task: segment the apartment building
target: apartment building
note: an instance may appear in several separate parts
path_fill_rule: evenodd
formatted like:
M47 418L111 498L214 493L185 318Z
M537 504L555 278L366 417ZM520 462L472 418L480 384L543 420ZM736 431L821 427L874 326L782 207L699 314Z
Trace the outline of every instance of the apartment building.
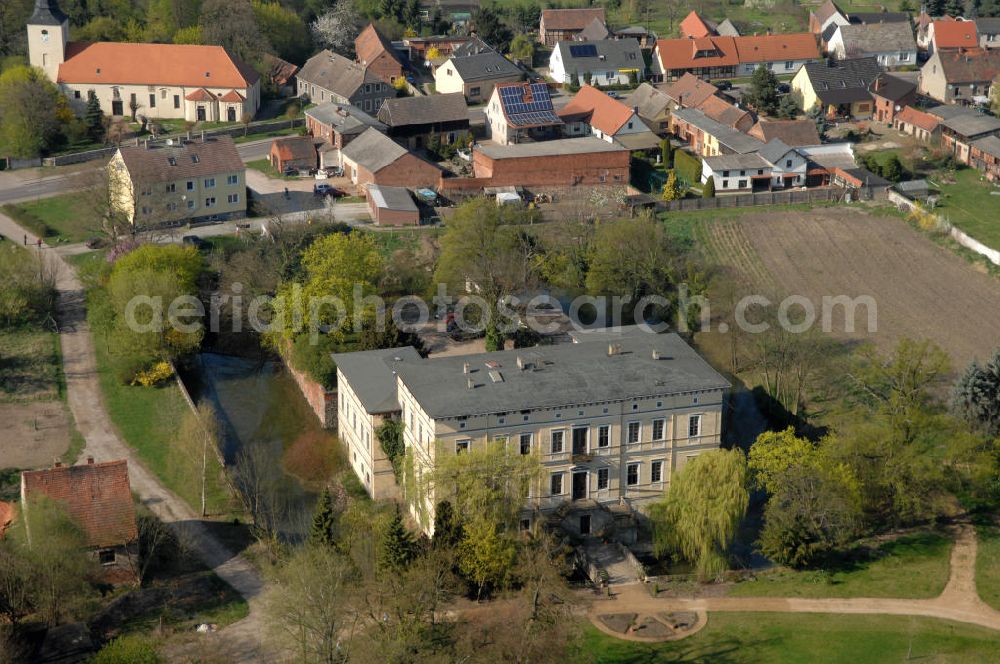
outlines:
M340 381L342 436L353 452L364 445L370 434L352 431L354 415L343 408L359 409L353 398L374 375L395 377L395 394L387 398L383 381L382 401L396 407L404 425L404 445L412 454L417 478L432 469L439 455L463 454L495 441L503 441L519 454L537 456L543 473L532 485L520 519L523 529L564 506L571 507L573 529L582 534L596 532L611 507L629 506L640 509L663 496L673 474L697 455L720 446L724 404L729 383L676 334L652 334L634 327L577 334L577 343L459 356L415 358L413 349L397 349L359 359L369 368L345 367L344 356L336 356ZM410 505L414 516L432 536L435 496L426 494L423 505ZM374 496L379 490L369 474L359 475ZM372 467L359 449L365 472Z

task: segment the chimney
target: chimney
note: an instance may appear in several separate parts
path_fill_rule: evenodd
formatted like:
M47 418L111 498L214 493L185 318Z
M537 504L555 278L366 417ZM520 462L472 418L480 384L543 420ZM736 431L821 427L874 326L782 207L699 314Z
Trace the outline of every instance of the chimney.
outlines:
M59 468L63 467L63 465L61 461L57 460L54 463L54 468Z
M660 358L660 354L658 350L654 349L652 352L652 359L655 360L659 360Z
M473 379L469 378L467 381L467 389L471 390L474 389L474 384Z
M469 374L470 372L470 365L468 362L464 362L463 365L463 373L465 374Z
M621 346L618 344L609 344L608 349L608 357L617 355L621 353Z
M525 362L522 356L517 356L516 361L516 365L518 369L523 371L525 368Z
M94 460L93 456L87 456L86 459L88 465L92 465L94 464Z

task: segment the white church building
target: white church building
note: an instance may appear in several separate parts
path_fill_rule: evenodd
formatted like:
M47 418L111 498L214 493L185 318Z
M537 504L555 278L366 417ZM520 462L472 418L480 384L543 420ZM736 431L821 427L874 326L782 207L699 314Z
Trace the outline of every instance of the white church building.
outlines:
M41 69L70 99L78 111L87 103L89 91L94 91L105 114L116 116L130 116L135 108L136 114L150 118L181 118L191 121L240 121L244 115L254 116L260 107L260 77L253 68L231 55L222 46L69 41L69 21L55 0L36 0L35 9L27 24L30 64Z

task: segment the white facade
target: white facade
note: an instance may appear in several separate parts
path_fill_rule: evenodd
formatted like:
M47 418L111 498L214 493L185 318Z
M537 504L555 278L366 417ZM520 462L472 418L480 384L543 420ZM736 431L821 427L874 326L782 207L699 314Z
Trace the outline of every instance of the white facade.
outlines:
M837 30L828 43L828 51L833 58L841 60L863 57L875 57L883 68L892 68L917 64L917 52L916 48L899 51L899 50L872 52L848 55L846 49L841 31Z
M630 84L630 71L626 69L620 69L612 65L605 66L593 65L585 69L578 69L577 63L570 62L567 69L567 64L564 60L561 47L557 46L552 52L549 62L549 76L558 83L568 83L572 81L574 70L577 75L579 84L584 84L587 72L591 75L590 84L594 86L625 85ZM644 63L641 59L635 65L639 82L643 79L642 74Z
M762 64L777 76L788 75L793 75L806 63L815 61L814 57L809 59L778 61L756 62L750 62L742 63L737 66L737 76L751 76Z
M773 161L771 171L771 185L775 188L781 188L801 186L805 186L808 161L796 150L790 150L785 154Z

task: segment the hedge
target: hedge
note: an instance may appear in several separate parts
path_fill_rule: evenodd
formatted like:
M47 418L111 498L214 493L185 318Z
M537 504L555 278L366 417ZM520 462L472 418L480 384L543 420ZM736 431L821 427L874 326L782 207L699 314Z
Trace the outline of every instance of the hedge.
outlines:
M674 169L677 173L677 177L689 185L697 184L701 181L702 165L700 159L684 150L674 150Z

